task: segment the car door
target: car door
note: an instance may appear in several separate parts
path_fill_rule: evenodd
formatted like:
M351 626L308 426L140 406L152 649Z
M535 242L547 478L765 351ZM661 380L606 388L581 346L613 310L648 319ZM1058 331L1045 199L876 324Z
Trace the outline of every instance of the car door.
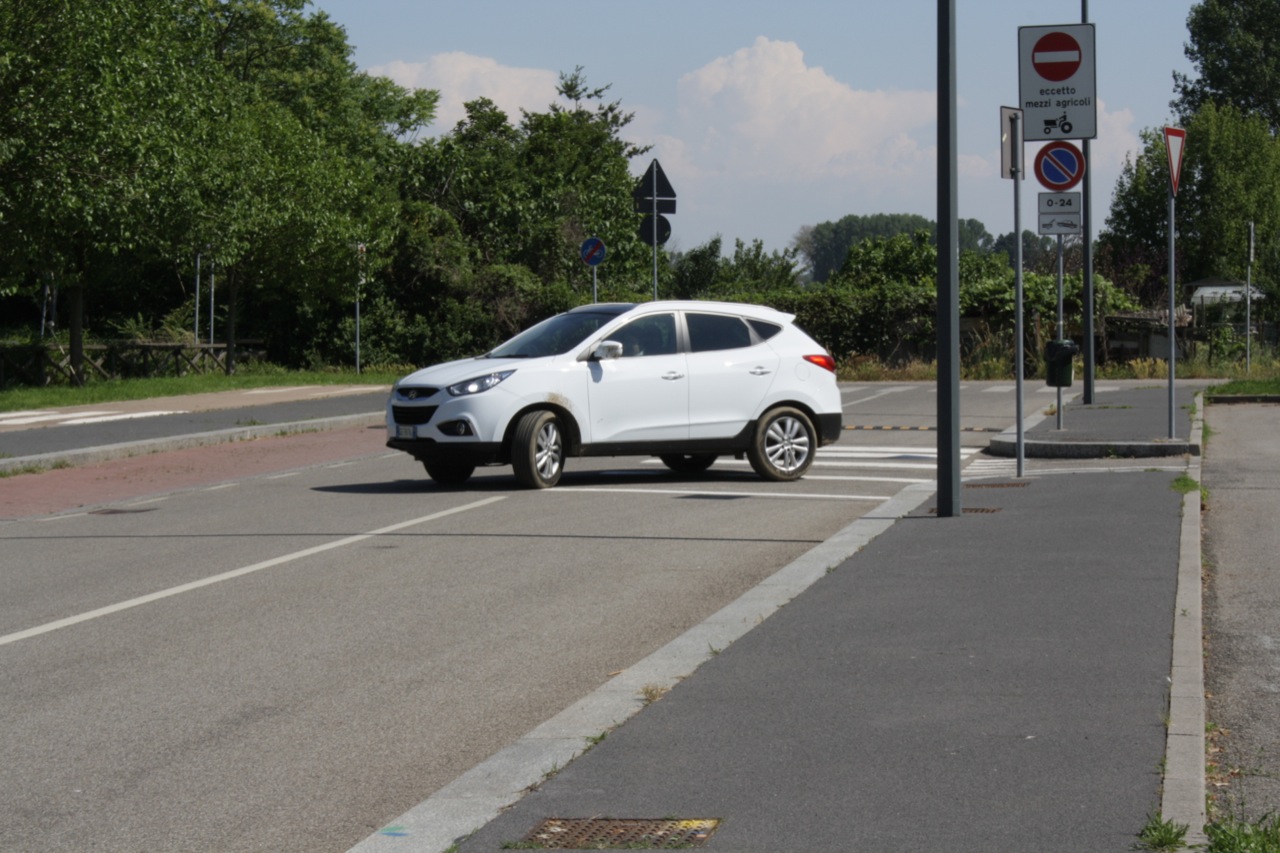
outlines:
M758 335L753 335L748 325L742 318L732 315L689 311L684 313L689 349L690 439L720 438L738 435L754 415L774 381L781 359Z
M588 442L592 444L627 444L682 440L688 437L689 391L686 357L677 346L677 329L674 312L641 317L609 333L604 338L624 344L622 357L592 361L588 393L590 412L590 435Z

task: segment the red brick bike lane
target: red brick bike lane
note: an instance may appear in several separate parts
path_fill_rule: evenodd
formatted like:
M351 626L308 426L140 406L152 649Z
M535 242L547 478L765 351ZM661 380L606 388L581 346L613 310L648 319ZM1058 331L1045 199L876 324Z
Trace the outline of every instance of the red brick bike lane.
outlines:
M16 474L0 478L0 519L37 517L141 499L149 496L370 455L385 449L385 426L379 425L271 437L142 455L82 466Z

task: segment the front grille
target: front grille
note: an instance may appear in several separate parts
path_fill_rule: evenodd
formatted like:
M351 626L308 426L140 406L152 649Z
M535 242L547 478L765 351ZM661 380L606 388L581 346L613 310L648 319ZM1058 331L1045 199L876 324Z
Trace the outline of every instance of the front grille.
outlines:
M399 386L396 390L397 398L403 400L424 400L432 396L437 393L439 389L435 387L423 386Z
M426 424L430 421L438 407L434 406L398 406L392 405L393 420L398 424L409 425L421 425Z

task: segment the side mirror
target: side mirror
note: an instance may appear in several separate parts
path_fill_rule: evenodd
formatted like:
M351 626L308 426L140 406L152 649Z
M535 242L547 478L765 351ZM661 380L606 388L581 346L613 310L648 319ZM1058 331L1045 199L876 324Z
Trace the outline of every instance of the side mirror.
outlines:
M616 359L621 357L623 353L623 346L620 342L609 340L605 340L600 343L592 353L592 358L596 360L601 360Z

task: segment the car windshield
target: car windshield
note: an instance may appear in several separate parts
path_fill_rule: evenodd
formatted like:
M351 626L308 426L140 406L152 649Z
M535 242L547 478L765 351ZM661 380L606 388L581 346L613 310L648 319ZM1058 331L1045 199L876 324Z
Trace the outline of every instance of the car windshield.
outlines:
M488 353L488 358L529 358L563 354L581 344L604 325L616 317L616 313L596 312L570 312L551 317L517 335Z

